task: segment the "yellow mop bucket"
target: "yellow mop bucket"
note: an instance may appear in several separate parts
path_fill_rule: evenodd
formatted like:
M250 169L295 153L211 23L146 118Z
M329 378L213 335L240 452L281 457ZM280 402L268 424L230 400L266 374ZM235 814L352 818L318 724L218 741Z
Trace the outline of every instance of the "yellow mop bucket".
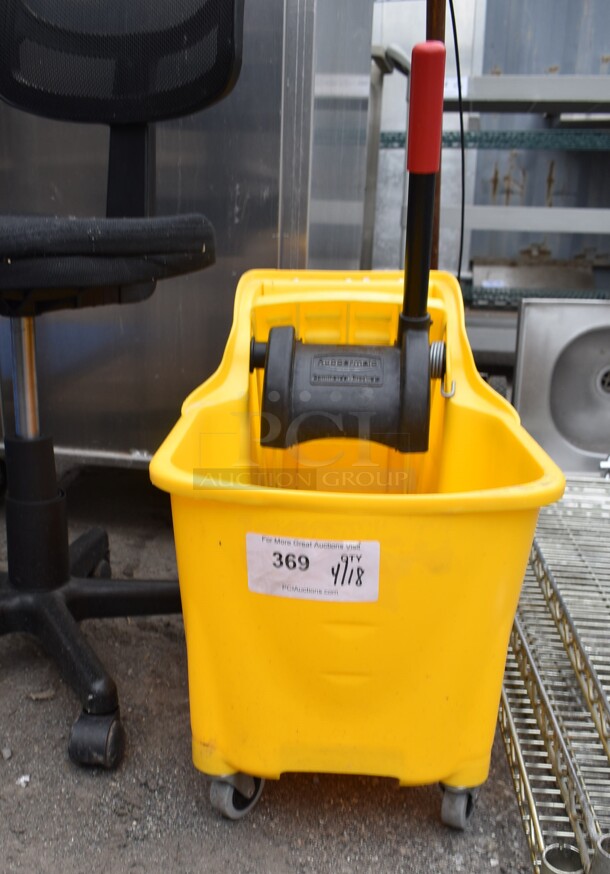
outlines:
M509 635L540 507L559 498L565 485L561 472L520 425L516 411L486 385L477 373L466 336L460 288L450 274L431 272L428 296L431 341L446 344L446 372L431 384L429 449L410 454L365 438L324 438L284 448L261 447L262 371L249 369L252 343L266 343L272 328L291 325L302 344L353 344L391 346L397 339L404 281L401 273L253 271L243 277L238 288L233 326L219 371L185 400L182 416L151 462L152 482L170 493L187 645L194 764L213 778L211 800L225 815L238 819L258 800L263 778L277 778L284 772L336 772L393 777L405 785L440 781L445 789L441 816L448 825L463 828L472 810L476 790L487 778Z

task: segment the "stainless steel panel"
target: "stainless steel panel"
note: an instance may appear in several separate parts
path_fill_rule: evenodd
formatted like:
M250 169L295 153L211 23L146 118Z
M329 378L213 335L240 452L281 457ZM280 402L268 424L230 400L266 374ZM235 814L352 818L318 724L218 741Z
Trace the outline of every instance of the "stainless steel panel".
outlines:
M282 146L281 150L278 266L287 269L298 269L307 267L309 211L309 185L311 158L311 137L313 118L313 77L315 0L288 0L286 6L284 36L284 77L282 101Z
M276 265L281 117L284 0L250 0L246 5L243 71L233 93L224 101L199 115L160 126L158 133L158 214L200 210L208 216L216 230L217 264L199 274L161 283L149 301L132 306L114 306L42 316L37 323L41 428L54 435L57 447L84 455L138 460L153 452L176 419L182 399L215 368L221 356L231 322L235 285L240 274L249 267ZM0 107L0 181L3 211L72 213L83 215L104 212L107 134L104 130L57 124ZM3 364L8 350L8 324L4 319L0 336Z
M522 301L519 320L514 389L514 402L524 425L564 471L576 473L603 473L602 463L610 455L610 303L603 301L531 300Z
M254 268L316 266L329 250L335 267L344 268L358 263L361 225L349 217L362 208L372 0L247 0L243 68L236 88L225 101L194 117L162 125L158 131L158 214L201 210L216 229L217 264L202 273L161 283L152 297L143 303L45 315L37 321L41 429L54 436L60 454L124 464L145 463L176 420L183 398L218 366L231 323L235 288L241 273ZM104 129L62 124L29 117L0 104L0 209L4 212L30 212L84 215L104 213L108 135ZM9 428L13 418L10 388L10 334L7 320L0 320L0 360L5 420ZM334 90L332 99L313 91L321 76L331 77ZM310 206L310 192L319 206L321 189L335 210L331 215ZM367 95L353 99L353 86L361 72L366 75Z
M464 112L529 113L557 115L564 113L610 113L610 81L606 76L592 75L572 75L561 78L551 75L503 75L468 77L463 84L462 100ZM456 112L460 109L457 94L452 93L445 98L445 111Z
M369 92L370 58L373 0L287 0L286 8L279 234L279 266L287 269L327 267L341 269L358 267L362 233L365 178L365 153Z
M370 64L373 0L316 0L314 72L314 94L311 161L308 266L312 268L334 268L355 269L359 268L363 219L365 176L367 119L370 83Z
M579 208L548 206L549 207L490 205L477 205L466 208L465 226L467 230L484 229L502 232L533 233L538 240L545 239L547 234L594 235L610 234L610 209ZM460 226L461 218L460 207L447 207L444 213L445 222L447 226L456 228ZM541 249L540 243L530 247L530 257L535 257L535 253ZM500 254L494 249L497 258L501 258ZM544 247L547 255L551 252Z

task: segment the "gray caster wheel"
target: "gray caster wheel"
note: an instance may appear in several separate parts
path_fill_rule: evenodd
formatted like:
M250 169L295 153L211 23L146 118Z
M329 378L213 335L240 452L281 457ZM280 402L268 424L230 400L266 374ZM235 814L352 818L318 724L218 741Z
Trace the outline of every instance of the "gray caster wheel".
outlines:
M219 812L226 818L232 820L239 820L248 814L258 802L262 793L265 781L261 778L255 778L242 774L236 774L229 778L213 780L210 787L210 801L213 808Z
M111 769L115 769L123 758L125 743L125 735L118 709L114 713L98 715L83 711L72 726L68 748L69 757L76 765L95 766Z
M451 787L442 786L443 796L441 808L441 820L443 824L453 829L461 831L466 829L474 811L478 794L478 789L455 789Z

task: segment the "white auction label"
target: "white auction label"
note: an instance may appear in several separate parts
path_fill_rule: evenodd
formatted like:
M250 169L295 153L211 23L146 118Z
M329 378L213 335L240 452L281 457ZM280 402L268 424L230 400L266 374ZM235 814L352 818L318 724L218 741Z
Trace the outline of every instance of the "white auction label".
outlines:
M378 601L380 546L379 541L334 541L312 540L254 533L247 533L246 540L248 587L250 591L262 594L310 600L345 602L371 602Z

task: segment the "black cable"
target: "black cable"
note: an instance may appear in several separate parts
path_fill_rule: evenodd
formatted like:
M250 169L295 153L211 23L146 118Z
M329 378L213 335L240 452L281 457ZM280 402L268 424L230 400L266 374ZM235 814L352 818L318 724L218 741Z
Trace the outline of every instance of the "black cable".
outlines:
M464 245L465 225L465 148L464 117L462 97L461 69L460 64L458 40L456 22L453 0L449 0L449 5L452 24L456 64L458 91L458 102L460 129L461 163L461 201L460 224L460 240L458 264L457 277L459 284L461 281L461 271Z

